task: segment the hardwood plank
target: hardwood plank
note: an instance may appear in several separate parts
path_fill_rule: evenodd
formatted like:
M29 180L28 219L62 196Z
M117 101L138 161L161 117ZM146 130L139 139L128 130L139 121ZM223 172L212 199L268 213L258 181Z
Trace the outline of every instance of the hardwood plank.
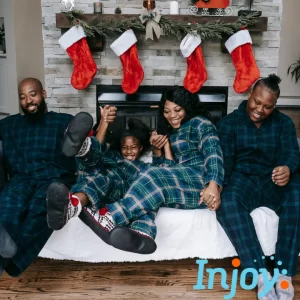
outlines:
M192 299L209 300L222 299L230 291L225 291L220 284L221 279L220 275L216 276L213 290L194 290L193 286L197 283L198 266L195 259L189 259L174 261L167 261L136 263L84 263L72 261L63 261L38 258L19 278L12 278L5 274L0 278L0 299L22 300L63 300L67 299L78 300L97 300L101 299L110 300L114 299L133 300L156 299ZM222 267L226 269L228 274L227 283L230 287L232 270L231 259L211 260L206 266L212 268ZM256 290L246 291L240 288L238 283L235 299L256 300ZM296 294L295 299L300 299L300 274L293 279ZM207 285L208 277L206 273L202 284Z

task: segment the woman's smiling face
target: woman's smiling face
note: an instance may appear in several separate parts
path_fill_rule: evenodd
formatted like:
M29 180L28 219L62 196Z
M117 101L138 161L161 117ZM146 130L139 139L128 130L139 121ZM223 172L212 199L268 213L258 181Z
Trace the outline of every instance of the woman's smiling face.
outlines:
M184 120L185 114L185 110L180 106L175 103L168 100L165 102L164 111L164 116L169 123L173 128L179 128L181 125L183 118Z

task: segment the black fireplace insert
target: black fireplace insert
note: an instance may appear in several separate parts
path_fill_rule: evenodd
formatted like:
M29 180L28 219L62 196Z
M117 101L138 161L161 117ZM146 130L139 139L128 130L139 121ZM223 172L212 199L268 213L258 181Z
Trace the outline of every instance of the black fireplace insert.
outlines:
M99 107L109 104L117 107L118 111L116 121L112 124L110 124L109 129L110 132L121 132L127 125L127 119L131 117L137 118L145 122L152 130L157 129L157 125L158 105L163 91L167 88L172 88L169 86L140 86L137 92L131 95L124 93L120 86L104 85L97 85L96 90L97 123L99 122L101 117ZM210 114L212 123L216 123L221 118L227 114L228 87L202 87L198 93L199 101L202 102Z

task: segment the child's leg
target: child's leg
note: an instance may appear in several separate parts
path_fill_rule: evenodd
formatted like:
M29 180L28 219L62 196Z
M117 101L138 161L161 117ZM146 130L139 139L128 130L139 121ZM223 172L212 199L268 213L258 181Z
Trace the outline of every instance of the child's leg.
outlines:
M156 235L157 229L155 223L155 218L158 211L151 211L130 224L129 227L121 226L116 226L111 232L109 236L109 243L114 247L121 250L131 252L142 254L149 254L154 253L157 247L154 240Z
M85 152L83 156L76 156L76 160L77 168L79 175L79 177L81 172L86 173L84 172L90 173L93 168L100 165L103 158L103 156L107 151L107 145L105 144L100 144L98 140L94 137L87 137L85 141L86 145Z
M93 119L91 115L85 112L80 112L71 120L65 133L65 134L62 146L62 152L65 156L69 157L73 157L78 154L82 147L86 138L90 134L93 124Z
M133 221L129 226L129 228L143 235L146 235L152 238L153 239L155 239L157 232L157 228L155 223L155 219L157 214L157 211L150 211L145 215L141 217L137 220Z
M104 201L111 196L112 200L116 201L123 196L124 183L121 181L117 181L112 178L105 176L100 173L95 172L88 176L82 177L80 181L75 184L70 190L63 184L58 182L52 183L47 190L48 222L49 227L54 230L58 230L65 226L70 219L79 216L83 206L91 205L94 210L98 210Z

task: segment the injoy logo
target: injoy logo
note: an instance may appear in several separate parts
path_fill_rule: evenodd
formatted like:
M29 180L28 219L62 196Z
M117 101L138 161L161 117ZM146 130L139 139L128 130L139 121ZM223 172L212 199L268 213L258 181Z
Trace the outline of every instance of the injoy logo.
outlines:
M224 299L230 299L235 297L238 278L238 269L233 270L232 274L231 289L226 282L227 280L227 271L222 268L206 268L206 271L208 275L208 282L207 289L213 289L214 285L214 277L216 273L221 273L221 285L223 289L228 290L230 289L230 293L224 296ZM258 282L258 276L259 274L257 270L253 268L246 268L241 272L240 277L240 284L241 288L245 290L249 290L253 289L257 286ZM260 268L259 271L263 276L264 284L265 289L261 293L257 294L259 299L264 296L269 292L276 282L278 278L279 274L279 269L275 267L273 277L269 281L268 272L265 268ZM209 260L196 260L196 262L199 266L198 271L198 277L197 284L192 288L195 290L204 290L207 288L203 283L203 278L205 267ZM231 261L234 268L238 268L240 265L240 261L237 257ZM281 289L287 289L289 285L288 281L284 280L281 283ZM248 272L252 278L252 282L250 285L246 284L246 279ZM283 269L281 272L283 275L287 275L287 270ZM278 261L277 265L282 265L282 261ZM271 256L271 260L275 260L273 256ZM264 255L261 259L265 259Z

